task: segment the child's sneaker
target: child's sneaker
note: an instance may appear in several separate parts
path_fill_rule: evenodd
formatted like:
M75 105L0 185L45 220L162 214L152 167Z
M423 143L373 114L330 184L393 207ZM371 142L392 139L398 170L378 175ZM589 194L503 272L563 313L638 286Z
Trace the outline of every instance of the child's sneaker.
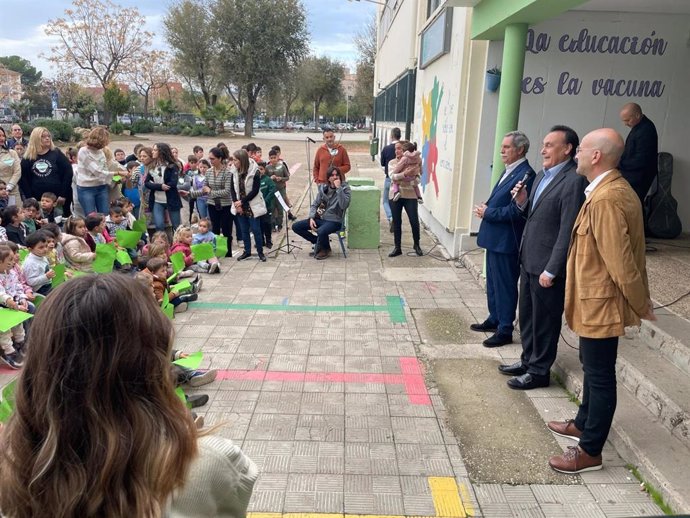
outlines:
M216 369L212 369L207 371L193 371L190 376L187 383L193 387L198 387L212 382L216 379L218 371Z
M193 420L195 425L196 425L197 429L202 429L204 425L204 418L202 415L198 415L194 413L192 413Z
M218 262L215 262L210 264L208 272L210 274L215 274L220 273L220 266Z
M11 368L16 370L21 368L23 365L22 361L18 357L17 352L10 353L6 353L2 352L4 353L0 353L0 359Z
M201 279L199 279L195 282L191 282L192 288L192 293L197 293L200 291L203 284L203 280Z
M188 306L187 302L181 302L181 303L175 306L174 308L174 312L175 314L180 313L187 311Z
M392 200L393 201L398 201L400 198L400 192L396 192L393 197Z
M25 341L18 342L13 340L13 346L15 350L18 359L23 363L26 353Z
M420 197L421 198L417 198L418 204L420 204L420 205L424 203L422 198Z

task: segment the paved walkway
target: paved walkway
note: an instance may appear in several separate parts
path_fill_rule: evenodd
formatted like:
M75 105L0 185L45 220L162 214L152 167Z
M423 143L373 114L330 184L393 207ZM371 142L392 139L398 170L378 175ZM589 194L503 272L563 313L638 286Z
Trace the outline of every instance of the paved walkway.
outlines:
M477 319L484 318L485 302L483 292L470 273L439 257L404 256L388 259L391 237L382 224L382 249L350 252L347 260L335 249L332 257L322 262L310 258L306 247L292 255L282 253L262 264L255 257L241 263L225 258L222 275L205 277L199 302L175 317L176 347L190 352L202 350L205 356L203 367L221 370L216 382L196 390L211 395L209 405L200 408L208 425L223 423L218 433L234 439L259 466L260 474L250 505L252 518L273 518L297 512L305 517L356 515L446 517L482 516L633 516L661 514L613 451L606 450L606 469L585 475L569 485L541 485L473 484L469 479L457 440L447 424L447 411L431 380L426 380L422 356L434 354L422 341L411 311L419 309L462 308ZM530 392L529 396L545 420L573 415L576 408L559 387ZM499 352L488 352L478 343L463 346L462 354L499 358ZM351 157L365 177L372 163L367 156ZM499 350L507 358L517 357L518 345ZM426 250L433 248L432 239L426 234L421 245ZM0 368L0 383L6 382L10 373ZM446 357L456 356L450 343L445 349Z

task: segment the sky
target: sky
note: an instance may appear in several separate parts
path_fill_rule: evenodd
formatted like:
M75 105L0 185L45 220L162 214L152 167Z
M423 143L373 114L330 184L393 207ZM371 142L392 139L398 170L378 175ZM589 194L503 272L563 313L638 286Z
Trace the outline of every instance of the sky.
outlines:
M331 0L302 0L306 10L312 50L318 56L327 56L340 61L354 70L356 51L352 40L376 11L377 6L367 1ZM2 8L3 21L0 36L0 56L18 55L28 60L47 77L53 76L55 72L47 60L40 57L41 53L49 53L52 42L45 34L44 29L49 20L64 16L64 9L71 7L71 2L63 0L26 0L17 8ZM146 17L148 30L154 34L153 48L166 50L162 20L171 2L167 0L115 0L115 3L124 7L137 7L142 15Z

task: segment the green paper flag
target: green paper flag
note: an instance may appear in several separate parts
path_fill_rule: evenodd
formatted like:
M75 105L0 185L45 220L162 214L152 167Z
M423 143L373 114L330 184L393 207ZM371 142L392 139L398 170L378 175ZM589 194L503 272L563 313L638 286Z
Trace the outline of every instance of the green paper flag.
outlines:
M75 278L80 276L89 275L87 274L89 273L80 271L78 270L70 269L68 270L72 273L72 277Z
M170 256L170 260L173 266L173 270L175 274L179 273L181 271L185 268L184 255L182 252L176 252Z
M210 243L202 243L200 244L192 245L191 248L194 260L197 262L207 260L212 258L216 255L214 255L213 245Z
M0 308L0 332L6 332L18 325L33 317L31 314L26 312L4 308Z
M216 244L215 255L220 258L225 257L228 251L228 241L227 237L223 236L216 236Z
M146 219L147 218L143 217L141 218L136 220L132 227L132 230L137 232L144 233L147 231L147 224Z
M185 358L181 358L172 362L172 363L181 367L189 369L194 370L198 369L202 361L203 357L203 352L199 351L189 355L189 356Z
M180 400L184 403L187 408L192 408L190 403L188 402L185 394L182 388L180 387L179 387L175 389L175 393Z
M96 257L92 265L94 272L101 273L109 273L112 271L116 254L115 248L110 244L97 243L96 248Z
M32 301L35 307L38 308L42 303L45 299L45 296L40 294L35 294L35 297L33 301Z
M116 253L116 260L122 265L132 264L132 260L127 251L128 250L118 250Z
M56 264L53 269L55 273L55 277L51 278L51 284L53 288L54 288L65 282L66 278L65 277L66 268L64 264Z
M20 264L21 263L23 263L28 255L30 253L28 249L19 249Z
M14 405L15 401L14 396L16 385L16 379L14 379L2 389L2 402L0 402L0 423L6 423L14 410Z
M122 179L123 178L119 175L114 175L113 178L113 182L120 182Z
M170 319L174 319L174 306L169 303L169 296L168 289L164 291L163 299L161 303L161 308L165 315Z
M170 291L173 291L179 294L186 290L191 290L192 286L189 280L182 280L182 281L174 285L170 286Z
M136 249L138 243L141 237L141 233L137 231L117 230L116 234L116 238L118 245L124 248L131 249Z

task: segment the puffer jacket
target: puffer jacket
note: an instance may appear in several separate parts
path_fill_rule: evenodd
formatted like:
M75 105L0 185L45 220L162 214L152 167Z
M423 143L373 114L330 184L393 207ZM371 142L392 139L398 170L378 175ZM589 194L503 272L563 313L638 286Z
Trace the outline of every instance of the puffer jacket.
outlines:
M92 252L89 246L83 238L66 233L61 235L64 257L70 267L76 270L84 272L92 272L92 264L96 257L95 252Z

